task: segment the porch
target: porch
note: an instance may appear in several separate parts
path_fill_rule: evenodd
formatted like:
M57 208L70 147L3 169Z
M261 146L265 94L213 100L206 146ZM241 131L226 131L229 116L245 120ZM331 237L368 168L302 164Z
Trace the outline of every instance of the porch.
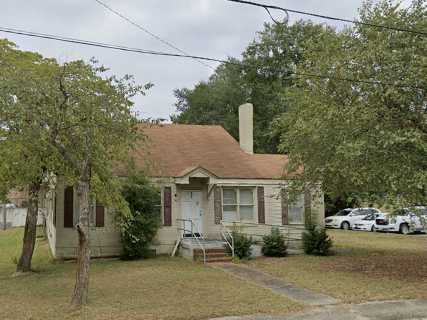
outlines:
M252 246L252 256L256 257L262 255L261 249L263 244L263 237L271 233L272 228L277 229L284 236L288 250L288 254L298 254L302 253L302 233L304 229L302 226L285 226L261 224L238 222L229 222L221 221L221 227L220 236L216 239L211 238L209 239L204 237L203 233L194 232L194 222L189 219L177 219L177 223L182 225L178 229L178 234L176 242L173 250L171 256L175 256L178 252L181 256L190 260L199 261L203 261L203 263L214 262L231 262L235 255L235 246L233 232L238 232L252 238L255 242ZM191 226L189 229L185 226Z

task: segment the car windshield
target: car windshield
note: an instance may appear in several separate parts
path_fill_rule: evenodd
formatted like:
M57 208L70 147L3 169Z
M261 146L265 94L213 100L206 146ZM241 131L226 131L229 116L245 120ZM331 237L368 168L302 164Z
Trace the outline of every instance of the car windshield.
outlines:
M392 212L392 216L405 216L409 213L407 209L397 209L398 210L395 210Z
M372 214L368 214L365 218L362 219L365 220L369 220L367 221L374 220L376 216L374 213L370 213Z
M427 208L423 207L421 208L416 208L417 212L418 213L422 215L427 215Z
M346 216L352 211L350 210L345 209L340 211L335 215L338 216Z
M412 209L410 209L408 210L408 214L409 212L416 215L427 215L427 208L423 207L416 207Z

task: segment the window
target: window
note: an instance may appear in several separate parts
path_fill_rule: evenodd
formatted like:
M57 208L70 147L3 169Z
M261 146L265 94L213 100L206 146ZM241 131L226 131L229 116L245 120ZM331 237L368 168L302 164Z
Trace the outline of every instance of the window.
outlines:
M376 209L362 208L354 210L352 212L353 215L361 216L375 213L378 211Z
M226 221L253 221L254 217L254 194L253 189L225 188L223 190L223 219Z
M253 220L254 218L254 206L253 191L250 189L244 189L246 190L241 189L240 192L240 202L239 200L240 207L239 205L240 211L240 220Z
M238 208L237 199L237 190L235 189L223 189L223 219L226 221L236 221L238 220L237 215L237 206Z
M296 198L291 200L289 203L288 210L288 214L289 224L303 224L304 222L304 194L299 194L301 195L296 196Z
M342 209L344 210L340 210L336 215L337 216L346 216L350 214L351 212L351 210L347 209Z
M375 213L371 213L369 214L364 218L362 219L368 221L372 221L376 219L377 215Z

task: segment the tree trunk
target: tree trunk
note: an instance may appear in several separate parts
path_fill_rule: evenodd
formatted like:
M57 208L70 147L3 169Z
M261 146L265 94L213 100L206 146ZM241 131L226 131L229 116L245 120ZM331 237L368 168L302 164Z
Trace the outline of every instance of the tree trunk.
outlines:
M89 278L90 256L89 229L89 178L85 178L79 180L77 187L77 194L79 206L79 218L76 227L78 234L78 239L79 245L78 249L77 266L76 279L74 291L72 298L71 305L80 306L86 304L88 299Z
M31 263L35 246L36 239L37 225L38 208L39 194L41 184L36 182L30 185L29 192L29 204L27 212L24 235L23 240L23 244L21 256L17 265L16 272L31 272Z

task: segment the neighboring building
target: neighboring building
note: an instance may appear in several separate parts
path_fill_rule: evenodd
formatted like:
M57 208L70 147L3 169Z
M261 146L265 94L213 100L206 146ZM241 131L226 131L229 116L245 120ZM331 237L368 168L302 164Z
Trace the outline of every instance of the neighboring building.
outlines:
M26 190L12 190L8 193L7 198L12 205L13 203L16 207L21 208L25 208L27 207L29 198L28 193Z
M170 254L173 250L176 242L184 236L192 236L220 240L223 229L229 229L233 223L240 226L243 232L259 236L270 232L272 224L278 226L292 238L299 239L305 219L309 216L319 223L323 223L324 214L323 195L318 192L306 192L297 198L295 202L288 201L286 194L286 174L284 170L287 159L285 155L253 154L253 140L252 105L246 104L239 108L240 130L240 144L220 126L202 125L143 125L141 129L148 140L144 148L137 149L133 155L138 168L145 171L160 188L162 194L161 207L162 224L153 247L158 254ZM73 227L77 216L75 191L70 187L66 188L59 180L55 191L51 191L47 196L47 211L49 212L47 221L49 242L55 257L66 258L75 256L77 248L77 234ZM91 247L93 256L113 256L121 253L120 235L114 225L114 214L106 208L95 205L91 218ZM117 175L126 175L125 171Z
M20 227L24 227L26 222L27 212L28 208L19 208L12 204L0 204L0 230L4 230L6 229ZM43 225L43 212L42 208L39 212L37 219L37 225Z
M11 228L20 227L24 227L26 221L28 201L29 199L27 191L23 190L11 190L7 195L7 199L8 203L0 203L0 230ZM38 226L43 224L43 210L40 210L37 221ZM41 202L41 208L43 205Z

